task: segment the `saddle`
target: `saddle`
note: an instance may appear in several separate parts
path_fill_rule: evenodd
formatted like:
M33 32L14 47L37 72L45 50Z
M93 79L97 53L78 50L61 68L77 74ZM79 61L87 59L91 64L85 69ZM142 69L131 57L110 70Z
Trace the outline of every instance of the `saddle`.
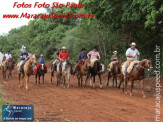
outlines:
M131 72L135 65L139 63L139 61L137 60L133 61L132 60L129 64L128 68L127 69L127 73L129 74ZM128 63L128 61L127 61L123 63L122 66L122 71L124 75L125 73L126 66Z
M113 61L108 65L108 69L112 70L114 65L115 64L120 62L118 61Z
M90 64L91 67L93 67L95 62L99 60L99 59L96 58L92 60Z
M137 60L133 61L130 63L128 68L127 69L127 73L129 74L132 70L135 65L139 63L139 62L140 61Z

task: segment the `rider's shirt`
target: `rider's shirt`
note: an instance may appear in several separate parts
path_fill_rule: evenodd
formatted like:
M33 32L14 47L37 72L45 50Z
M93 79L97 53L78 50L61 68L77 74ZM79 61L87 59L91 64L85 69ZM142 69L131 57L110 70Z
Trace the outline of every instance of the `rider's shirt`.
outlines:
M90 61L91 60L92 61L94 59L98 57L100 57L100 56L99 52L90 51L88 54L91 55Z
M21 60L24 60L29 57L29 55L26 51L25 53L21 53L21 57L20 55Z
M66 52L60 52L59 54L59 58L64 59L62 60L67 59L69 58L69 54L66 50Z
M43 63L45 62L44 59L45 58L40 58L39 57L38 62Z
M82 54L84 53L80 53L78 59L80 61L82 61L86 59L87 57L86 53Z
M137 60L138 60L138 55L140 55L139 51L135 48L134 50L130 48L128 48L126 52L126 55L134 55L135 57L136 58L131 57L127 57L127 60L132 60L130 61Z
M6 60L7 60L13 57L12 56L11 54L10 54L5 54Z
M113 55L112 54L111 60L114 61L118 61L118 57L119 56ZM116 58L117 58L117 59L113 59Z

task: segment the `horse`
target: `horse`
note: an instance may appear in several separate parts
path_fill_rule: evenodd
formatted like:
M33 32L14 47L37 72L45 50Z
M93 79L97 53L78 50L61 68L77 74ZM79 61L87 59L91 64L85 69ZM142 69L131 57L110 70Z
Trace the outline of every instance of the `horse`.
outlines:
M36 59L35 54L33 55L31 55L27 61L26 61L22 67L23 69L23 71L19 72L19 66L20 68L19 64L17 65L18 69L18 73L19 83L19 87L23 87L24 83L24 80L22 85L21 81L21 76L22 74L22 79L23 79L25 75L26 79L26 89L28 89L28 84L30 75L34 74L33 73L33 66L32 65L36 63Z
M6 78L6 73L8 69L9 71L8 78L12 78L12 70L13 70L16 63L16 59L14 58L12 58L8 59L7 64L8 64L6 68L6 59L4 56L3 61L1 66L3 77L5 80Z
M57 87L59 83L62 82L63 84L63 88L65 88L66 76L68 76L68 84L67 88L71 87L70 86L70 78L71 70L71 66L69 65L68 64L67 60L63 60L62 62L58 63L57 66L57 74L56 72L57 80L57 85L56 83ZM61 72L59 66L60 64L61 63L62 63L61 66Z
M123 93L124 91L127 95L127 82L130 81L131 81L131 83L130 96L132 96L132 92L135 79L136 80L140 80L140 82L143 98L144 98L146 97L144 93L144 87L143 89L144 85L143 87L143 81L145 77L145 71L144 73L145 69L146 69L151 72L153 69L152 63L152 59L144 59L141 61L133 67L132 71L125 77L124 76L123 89Z
M105 70L104 69L104 64L103 64L98 60L97 59L94 63L93 67L89 67L89 73L91 77L92 80L92 76L93 78L93 83L92 85L92 81L91 79L90 82L90 86L94 86L92 87L95 88L95 76L98 75L100 82L100 88L102 88L102 84L101 75L101 71Z
M117 84L117 78L120 77L121 74L120 69L121 71L121 66L123 62L123 60L119 61L121 62L117 62L113 63L113 66L112 75L109 71L108 74L108 79L106 83L106 86L110 85L109 84L109 80L112 76L113 78L113 82L112 87L114 87L114 80L116 84L116 89L118 87Z
M84 75L86 77L85 84L86 82L87 81L89 76L88 75L89 71L90 61L91 60L87 59L84 61L83 62L79 67L79 75L77 76L78 82L78 86L82 86L83 78ZM85 85L86 87L86 84Z
M38 69L37 73L35 75L35 79L37 84L37 77L38 75L39 82L38 82L40 85L40 78L42 75L42 81L44 85L44 80L45 68L45 64L43 63L41 63L40 67Z

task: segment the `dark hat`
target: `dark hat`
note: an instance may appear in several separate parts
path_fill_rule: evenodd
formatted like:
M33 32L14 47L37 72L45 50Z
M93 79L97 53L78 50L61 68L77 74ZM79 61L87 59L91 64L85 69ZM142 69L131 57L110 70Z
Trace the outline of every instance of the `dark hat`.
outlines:
M82 47L81 51L85 51L87 49L83 48Z
M97 46L94 46L94 48L92 48L97 50L98 49Z

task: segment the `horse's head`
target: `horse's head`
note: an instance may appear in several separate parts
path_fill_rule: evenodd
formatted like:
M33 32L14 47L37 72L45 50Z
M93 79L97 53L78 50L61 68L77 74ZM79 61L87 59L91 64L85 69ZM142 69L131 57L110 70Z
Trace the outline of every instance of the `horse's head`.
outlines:
M84 68L88 68L90 65L90 59L86 59L84 62Z
M63 71L65 71L67 66L67 60L64 60L62 63L62 67Z
M44 66L45 66L43 62L40 67L43 72L45 68Z
M101 62L101 72L104 72L105 71L105 67L104 62Z
M8 62L10 63L8 63L10 67L14 67L14 66L16 63L17 62L15 58L10 58Z
M35 64L36 63L36 59L35 54L33 55L31 55L29 59L31 63Z
M148 71L151 71L149 72L153 71L152 61L151 57L150 59L146 59L146 61L144 67L148 69Z

